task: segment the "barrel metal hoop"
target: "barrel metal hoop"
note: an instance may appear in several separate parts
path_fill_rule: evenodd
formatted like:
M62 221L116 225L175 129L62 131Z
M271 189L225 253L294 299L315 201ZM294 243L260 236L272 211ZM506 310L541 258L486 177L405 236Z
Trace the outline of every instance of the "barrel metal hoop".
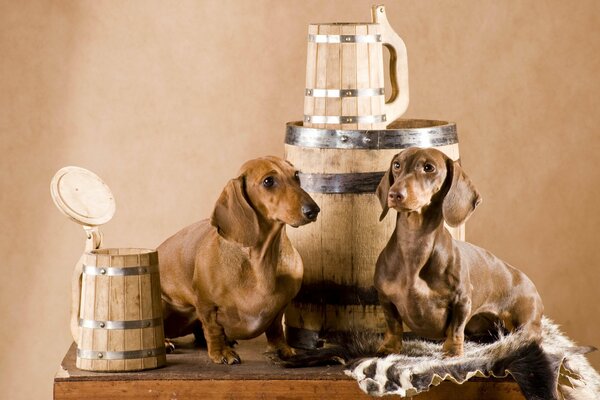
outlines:
M158 265L141 266L122 268L109 267L95 266L83 265L83 273L87 275L98 276L96 275L105 276L133 276L150 274L154 274L158 273Z
M350 89L330 89L306 88L305 91L305 95L311 97L319 97L334 98L357 97L369 97L376 96L385 95L385 89L383 88Z
M319 43L335 44L344 43L382 43L382 38L381 34L367 35L336 35L314 34L308 34L308 42Z
M163 320L160 316L158 318L142 320L116 321L101 321L93 320L79 319L79 326L83 328L96 329L118 330L131 329L140 329L153 327L160 326Z
M395 129L391 128L380 130L346 130L324 129L304 127L301 122L289 122L286 127L286 133L285 144L308 148L355 149L402 149L410 147L437 147L458 144L458 137L455 124L449 123L437 126L422 128L413 128Z
M310 115L304 115L304 121L313 123L318 124L349 124L353 123L366 124L385 122L387 118L385 114L380 115L351 116L332 116Z
M366 173L343 173L337 174L299 173L300 182L303 189L310 193L337 194L343 194L374 193L385 172L368 172Z
M81 359L96 360L116 360L139 359L160 356L166 353L164 345L158 348L128 351L101 351L77 349L77 357Z

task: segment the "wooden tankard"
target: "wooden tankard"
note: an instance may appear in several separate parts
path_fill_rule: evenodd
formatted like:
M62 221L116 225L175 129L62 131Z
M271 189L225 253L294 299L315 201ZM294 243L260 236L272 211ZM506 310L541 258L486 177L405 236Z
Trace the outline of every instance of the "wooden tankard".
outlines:
M384 6L380 5L372 8L373 23L334 23L309 25L304 112L304 127L333 129L383 129L405 112L409 102L407 56L405 44L392 28L387 19ZM392 91L389 101L385 102L383 45L390 51L390 76Z

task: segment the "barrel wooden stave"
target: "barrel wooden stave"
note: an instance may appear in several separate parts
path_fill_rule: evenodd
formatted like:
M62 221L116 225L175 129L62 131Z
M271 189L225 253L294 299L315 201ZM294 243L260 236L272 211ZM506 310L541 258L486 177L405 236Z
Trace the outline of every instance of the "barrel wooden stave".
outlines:
M317 332L334 332L354 330L367 330L381 331L385 330L385 321L377 300L373 282L375 264L379 254L389 239L395 227L395 212L391 212L380 222L381 207L373 189L365 193L317 193L305 187L320 207L321 213L316 223L310 224L300 230L288 229L288 236L303 258L304 264L303 286L299 294L286 311L286 325L289 333L301 329ZM309 147L303 147L297 144L285 144L285 157L302 172L301 177L310 174L351 174L382 173L388 169L392 157L402 150L402 146L378 149L326 148L313 142L307 142ZM394 122L395 129L417 130L417 134L428 136L426 132L443 123L438 121L403 120ZM459 160L458 142L435 147L454 160ZM351 136L352 131L315 130L309 133L319 132L331 136ZM464 239L464 227L449 228L455 238ZM383 138L392 131L379 131ZM292 336L290 344L304 347L301 343L295 343ZM341 144L347 145L349 141L335 142L333 146Z
M123 352L159 349L151 354L133 358L105 359L77 357L77 368L96 371L131 371L155 368L167 364L164 352L164 338L160 293L160 281L158 271L158 257L155 251L135 249L101 249L85 254L85 265L100 268L115 268L122 269L144 267L148 269L147 273L122 276L83 274L80 316L81 320L112 322L151 320L161 321L153 326L119 329L79 327L80 337L77 349L84 352L91 351L95 353Z

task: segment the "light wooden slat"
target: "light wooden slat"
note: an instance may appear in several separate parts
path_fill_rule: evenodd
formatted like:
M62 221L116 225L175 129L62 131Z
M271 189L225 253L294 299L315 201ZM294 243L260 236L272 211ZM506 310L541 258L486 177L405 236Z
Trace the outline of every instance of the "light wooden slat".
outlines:
M110 306L109 319L115 321L121 321L125 320L125 287L123 279L111 279L110 302ZM107 349L111 351L125 351L125 338L123 330L110 330L108 333L109 340ZM124 360L110 360L110 370L125 370L125 364ZM122 257L112 260L112 266L122 268L124 265Z
M342 49L342 65L343 71L342 76L341 89L355 89L357 84L356 53L356 45L352 43L344 43L341 45ZM341 115L350 116L357 115L357 99L354 97L344 97L342 100L342 110ZM343 25L341 31L343 35L356 35L356 27L353 25ZM341 123L341 129L357 129L358 124L352 123Z
M315 87L318 88L325 88L327 84L327 80L326 71L329 48L329 45L325 43L317 43ZM314 100L314 108L313 115L326 115L326 99L321 97L316 97ZM319 26L318 30L318 34L329 34L329 26ZM311 123L310 126L318 128L324 128L326 124L319 123L317 124Z
M82 281L81 312L81 317L84 319L94 319L94 303L93 299L95 298L95 276L83 275ZM80 329L80 338L79 340L80 348L89 349L94 349L93 334L93 330L87 329ZM78 360L78 367L85 369L92 369L92 360Z
M369 44L365 43L358 43L355 45L356 49L356 59L355 63L356 69L356 89L368 89L373 88L370 83L370 69L377 68L376 64L378 61L369 59L369 55L368 48ZM361 96L356 98L356 115L361 116L367 116L372 115L371 106L371 96ZM377 124L367 123L356 123L356 129L371 129L377 127ZM368 35L368 29L366 25L358 25L355 29L357 35Z
M326 86L319 88L334 89L340 89L342 68L340 59L341 53L341 44L330 44L328 47L328 52L326 62L326 70L325 74L326 80ZM326 110L324 115L339 116L342 112L341 98L326 98ZM329 34L339 35L341 31L341 26L329 26Z
M109 294L109 286L110 278L106 276L96 276L95 283L95 291L94 320L104 321L108 320ZM102 350L108 348L108 331L101 329L93 329L93 350ZM92 368L99 371L108 369L108 361L104 360L94 360L92 363Z
M137 320L141 319L140 306L140 278L137 276L124 276L125 286L125 300L126 304L125 315L125 320ZM142 340L140 330L134 329L124 331L125 339L125 346L127 350L138 350L142 349ZM138 359L125 360L126 369L129 370L142 369L142 362Z

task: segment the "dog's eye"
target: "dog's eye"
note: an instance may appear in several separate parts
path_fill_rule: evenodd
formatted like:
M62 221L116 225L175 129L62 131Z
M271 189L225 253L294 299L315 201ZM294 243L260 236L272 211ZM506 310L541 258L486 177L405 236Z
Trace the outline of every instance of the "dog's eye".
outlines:
M296 171L294 175L295 180L298 182L300 182L300 180L299 171Z
M396 162L393 163L393 168L397 170L398 169L400 168L400 163L396 161Z
M424 172L429 173L435 172L435 168L432 164L428 163L425 163L423 167Z
M262 185L267 188L269 188L273 186L274 182L274 178L270 176L268 177L267 177L263 180Z

